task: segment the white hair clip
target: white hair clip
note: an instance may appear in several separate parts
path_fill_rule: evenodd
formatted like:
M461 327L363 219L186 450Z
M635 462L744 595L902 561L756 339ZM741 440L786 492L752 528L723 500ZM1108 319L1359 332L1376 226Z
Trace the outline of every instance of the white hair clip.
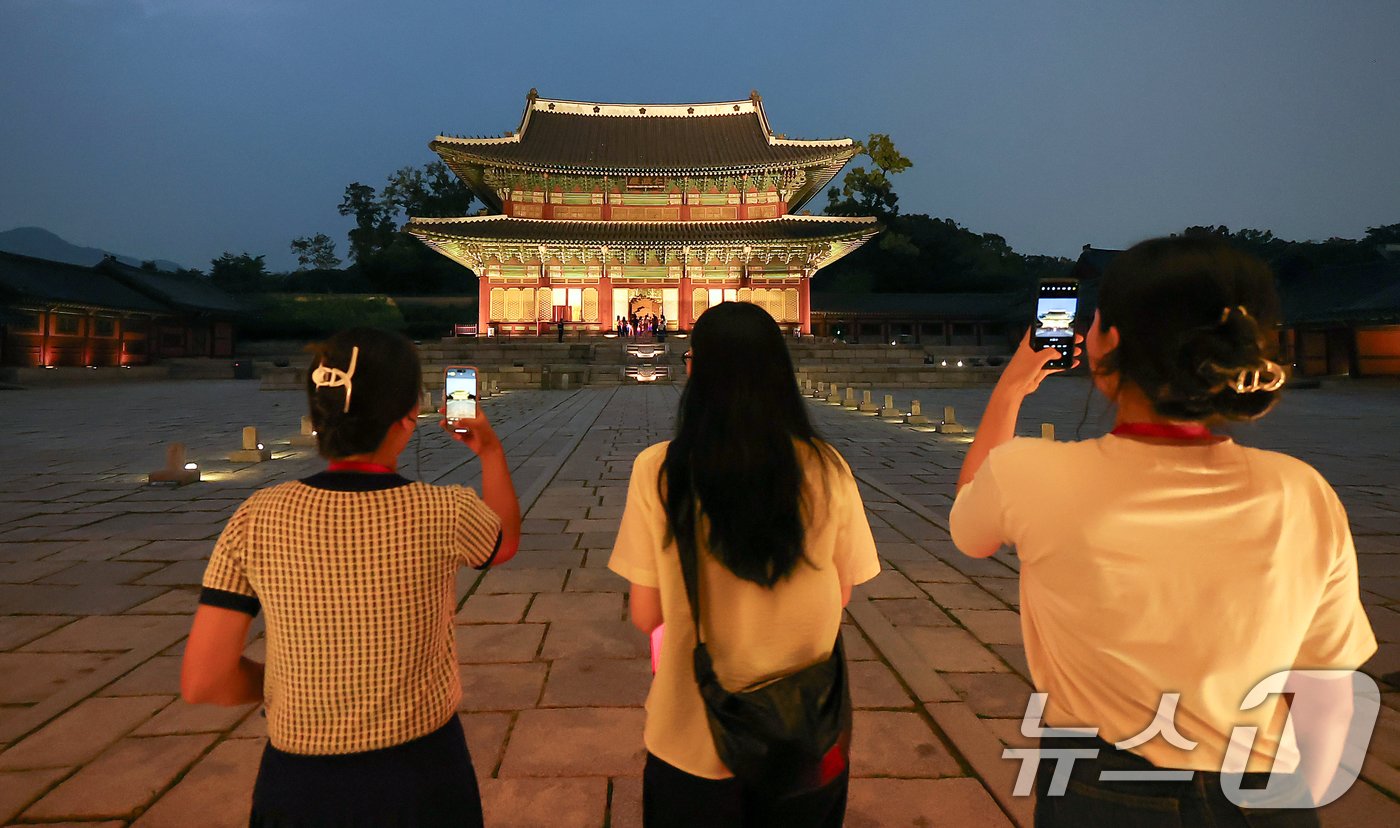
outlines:
M351 380L356 368L358 353L358 346L353 346L348 369L344 370L328 366L324 364L318 366L312 374L311 379L316 388L331 387L345 387L345 400L343 413L348 413L350 406L353 387Z
M1241 370L1230 387L1238 394L1251 393L1262 391L1272 392L1281 388L1287 379L1284 370L1278 363L1265 359L1261 368ZM1260 379L1265 376L1270 377L1267 381Z

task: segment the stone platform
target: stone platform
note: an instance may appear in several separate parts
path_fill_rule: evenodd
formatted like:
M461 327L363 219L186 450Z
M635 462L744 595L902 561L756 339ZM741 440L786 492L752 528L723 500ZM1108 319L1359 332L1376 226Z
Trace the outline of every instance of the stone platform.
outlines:
M249 383L214 381L7 392L0 396L0 432L8 436L0 482L0 824L242 826L264 734L256 708L190 707L177 699L179 659L207 553L233 508L255 488L308 474L322 465L308 450L289 446L305 404L300 392L255 393ZM526 515L521 553L498 571L461 573L456 620L464 692L461 710L491 826L640 826L641 708L649 679L645 639L626 622L625 583L605 569L635 454L671 432L677 386L625 387L507 393L486 403L507 448ZM854 466L887 571L855 592L846 626L857 720L848 826L1029 826L1031 802L1010 795L1018 763L1001 759L1001 748L1025 744L1017 729L1030 686L1020 639L1015 557L1004 551L987 560L965 559L949 544L945 519L968 436L927 433L812 401L810 410L818 426ZM1400 669L1400 461L1383 449L1396 443L1400 387L1358 384L1295 392L1266 422L1240 432L1242 442L1287 450L1315 464L1332 482L1348 507L1361 559L1363 596L1383 647L1366 669L1376 674ZM1323 814L1328 828L1400 825L1400 695L1391 687L1360 783ZM426 419L400 465L407 477L475 485L477 462ZM1053 421L1062 439L1073 435L1089 390L1083 380L1055 378L1026 407L1023 434ZM959 420L975 427L987 389L876 390L903 407L916 395L930 416L956 405ZM142 486L170 440L184 441L206 480L180 489ZM257 425L275 460L249 467L224 462L244 425ZM1096 403L1088 408L1085 435L1103 430Z

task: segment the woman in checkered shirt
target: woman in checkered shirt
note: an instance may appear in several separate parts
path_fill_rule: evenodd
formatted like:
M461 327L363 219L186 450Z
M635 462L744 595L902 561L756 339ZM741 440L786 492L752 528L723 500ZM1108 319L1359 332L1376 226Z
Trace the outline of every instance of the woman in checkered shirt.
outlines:
M481 458L482 494L461 486L435 486L398 476L394 465L416 428L422 372L416 348L400 335L371 329L351 329L315 346L307 390L320 453L331 461L327 471L256 492L238 508L218 540L208 566L183 665L180 690L186 702L228 705L265 704L269 738L253 793L251 825L482 825L480 794L456 709L461 693L452 624L457 570L464 564L482 568L509 560L519 544L520 511L501 444L484 415L469 422L469 433L452 435ZM267 665L242 657L251 620L265 608Z

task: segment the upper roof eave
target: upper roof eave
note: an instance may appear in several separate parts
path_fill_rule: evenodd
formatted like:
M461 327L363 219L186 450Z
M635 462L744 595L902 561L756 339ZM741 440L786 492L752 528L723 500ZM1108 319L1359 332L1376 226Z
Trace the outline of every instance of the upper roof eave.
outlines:
M463 151L462 146L452 146L474 166L512 170L523 172L596 175L680 175L685 174L708 175L739 175L770 170L835 168L839 171L858 151L859 147L853 143L832 147L841 151L800 159L776 160L769 162L739 165L691 166L678 167L668 166L633 166L577 165L558 163L528 163L492 157L486 154ZM438 139L429 144L432 151L439 152Z
M772 133L759 95L755 90L747 100L700 103L658 104L608 103L542 98L532 89L518 130L500 137L468 137L439 134L429 145L438 154L450 150L461 161L477 166L529 171L644 174L725 173L824 166L838 160L843 163L858 151L860 145L849 137L830 139L792 139Z

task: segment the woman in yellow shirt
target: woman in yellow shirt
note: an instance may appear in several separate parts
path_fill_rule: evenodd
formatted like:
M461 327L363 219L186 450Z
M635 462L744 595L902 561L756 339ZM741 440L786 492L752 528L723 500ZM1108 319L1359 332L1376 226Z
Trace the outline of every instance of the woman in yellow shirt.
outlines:
M815 436L799 393L784 339L774 319L756 305L730 302L706 310L692 330L688 383L681 399L675 439L644 449L635 462L626 506L609 567L631 582L630 605L633 622L646 633L666 622L659 662L648 700L644 739L648 750L643 789L645 824L654 828L754 825L769 828L839 826L844 818L848 771L844 743L824 761L821 787L777 802L746 788L718 758L691 661L696 637L679 558L680 544L697 557L701 626L720 682L729 692L790 674L830 658L851 587L879 574L875 545L852 474L838 452Z

